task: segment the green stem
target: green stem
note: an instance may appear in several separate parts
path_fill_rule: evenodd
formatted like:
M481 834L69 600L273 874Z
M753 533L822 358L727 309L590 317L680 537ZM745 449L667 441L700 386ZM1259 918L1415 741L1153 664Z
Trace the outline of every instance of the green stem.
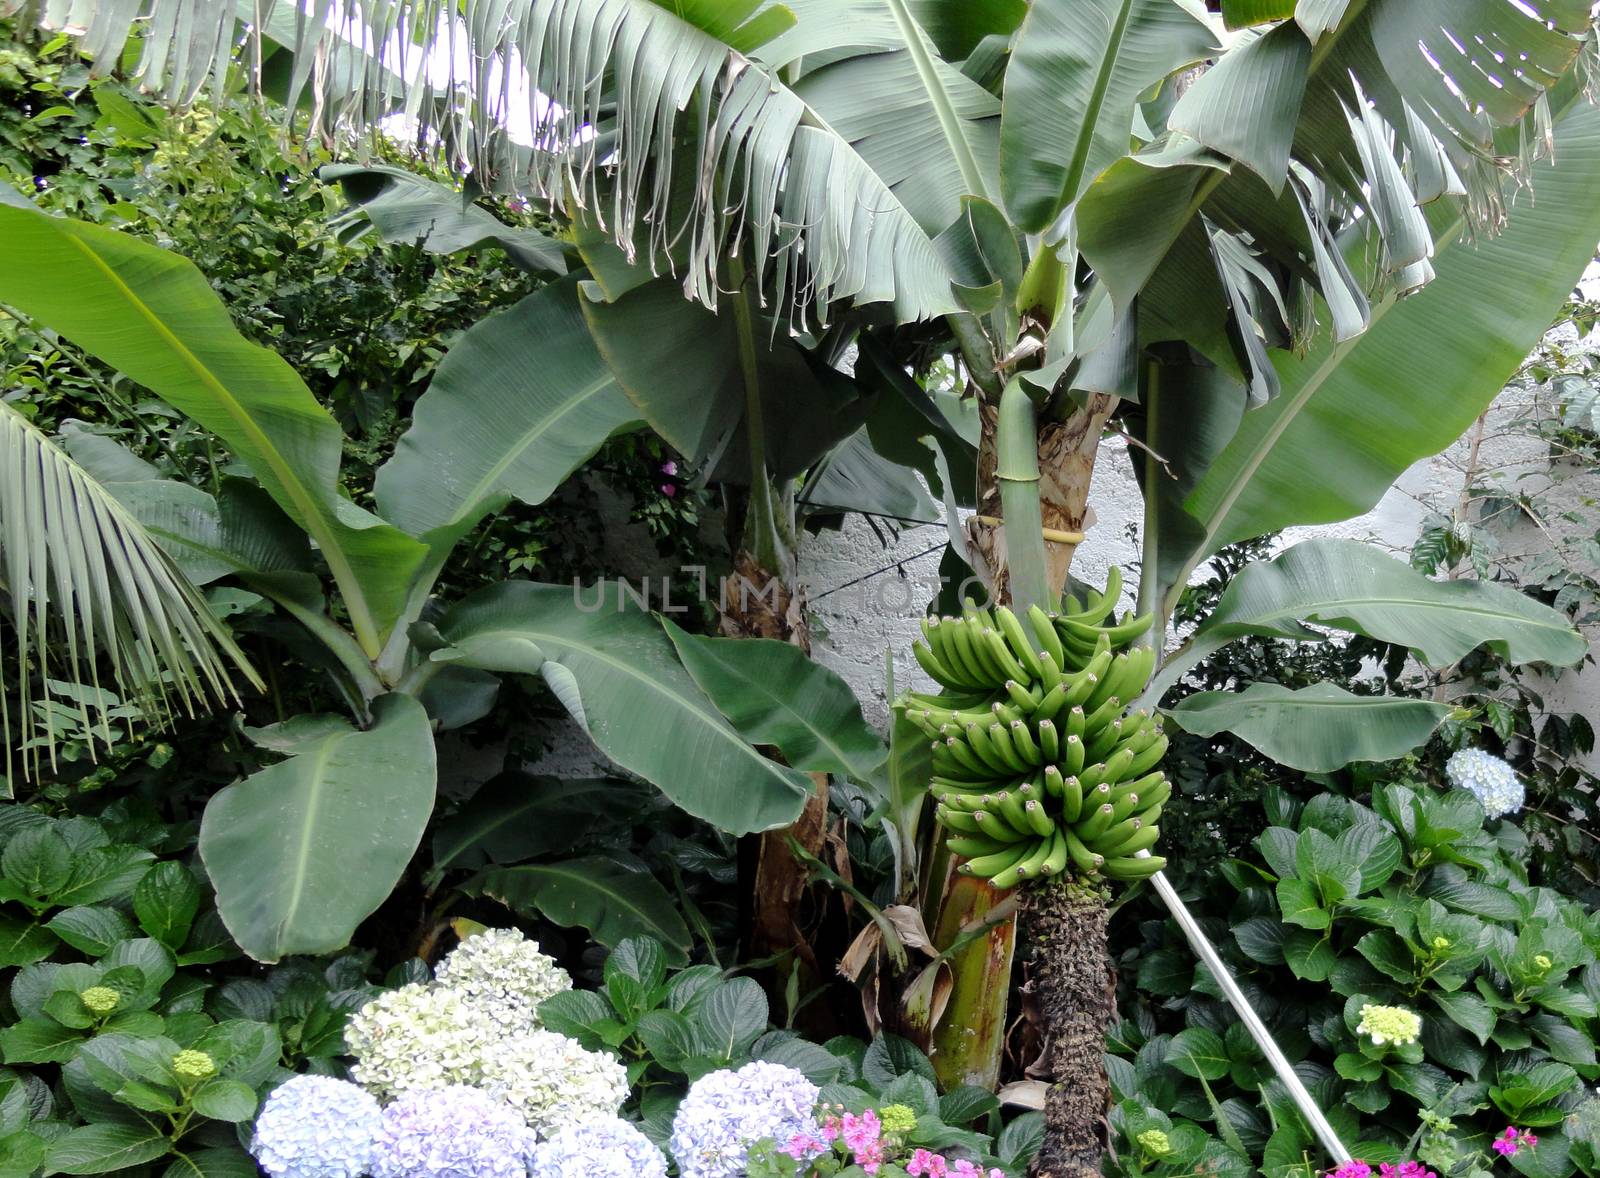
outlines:
M946 316L946 323L957 343L969 375L980 390L992 397L1000 395L1002 386L996 372L996 354L993 344L976 317L966 313L954 313Z
M436 545L410 587L403 609L380 654L374 665L380 683L391 685L398 683L406 675L411 649L409 626L418 619L455 545L454 543Z
M269 578L244 575L240 578L248 587L274 601L324 644L347 672L366 704L386 691L362 649L353 637L324 613L310 608L299 602L290 594L279 592Z
M760 380L754 319L745 285L742 261L735 257L728 260L728 270L732 288L731 304L739 345L740 366L745 388L745 418L750 474L750 496L743 545L762 569L781 577L788 570L787 547L780 530L772 484L765 456L764 416L760 393Z
M1019 379L1010 380L1000 398L996 428L996 480L1000 493L1005 530L1006 556L1012 605L1023 610L1036 604L1048 610L1052 604L1041 508L1036 406Z
M1160 394L1159 385L1159 366L1153 362L1146 365L1147 379L1144 395L1145 425L1143 531L1137 613L1155 615L1155 624L1139 641L1150 646L1156 651L1158 669L1165 644L1167 617L1160 609L1159 544L1160 533L1158 484L1156 480L1168 477L1157 457L1155 446L1159 433Z

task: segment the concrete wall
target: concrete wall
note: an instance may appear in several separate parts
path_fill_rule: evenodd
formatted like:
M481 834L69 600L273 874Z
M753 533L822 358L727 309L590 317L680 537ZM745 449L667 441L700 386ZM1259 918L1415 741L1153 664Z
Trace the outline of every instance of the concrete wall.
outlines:
M904 528L885 545L881 529L853 516L841 531L808 538L802 551L801 576L810 593L815 656L850 682L871 721L882 726L887 720L884 650L894 650L897 688L929 683L909 654L936 579L946 529L942 523ZM1551 462L1548 446L1530 437L1517 423L1541 402L1548 405L1551 389L1523 380L1508 387L1486 417L1475 466L1511 490L1548 491L1551 506L1580 509L1593 527L1600 515L1584 505L1600 498L1600 475ZM1285 545L1313 536L1339 536L1371 542L1405 557L1431 512L1451 513L1462 491L1471 450L1470 437L1409 469L1369 513L1343 523L1285 532ZM1142 504L1123 441L1110 438L1103 444L1090 499L1097 521L1074 561L1074 575L1090 584L1102 583L1112 562L1129 569L1138 562ZM1600 729L1600 670L1592 666L1552 683L1545 699L1554 712L1583 712ZM1510 565L1550 547L1545 535L1534 523L1523 521L1505 530L1500 551ZM1568 327L1553 337L1567 349L1600 352L1600 330L1581 342ZM1592 271L1585 285L1590 297L1600 296L1600 271ZM1569 533L1577 526L1552 517L1546 525ZM1590 626L1591 645L1600 631ZM1600 771L1600 757L1589 767Z

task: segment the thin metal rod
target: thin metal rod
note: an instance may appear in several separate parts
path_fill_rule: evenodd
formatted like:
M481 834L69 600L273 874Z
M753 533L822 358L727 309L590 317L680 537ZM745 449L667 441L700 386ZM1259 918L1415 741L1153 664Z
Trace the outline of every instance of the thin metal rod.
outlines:
M1351 1155L1302 1082L1227 967L1163 872L1157 872L1152 878L1155 888L1184 932L1196 954L1212 973L1227 998L1289 1092L1296 1105L1330 1156L1339 1164L1352 1160ZM1139 856L1148 856L1149 852L1144 850Z

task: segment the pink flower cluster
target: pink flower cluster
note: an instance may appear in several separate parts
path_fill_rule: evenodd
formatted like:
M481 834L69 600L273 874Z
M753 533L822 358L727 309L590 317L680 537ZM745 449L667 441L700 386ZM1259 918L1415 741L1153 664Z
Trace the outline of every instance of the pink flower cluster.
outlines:
M826 1114L816 1132L804 1131L796 1134L780 1151L798 1161L809 1162L839 1145L848 1152L851 1161L870 1175L876 1175L889 1157L891 1142L885 1140L882 1122L876 1113L870 1109L860 1113ZM1006 1178L1002 1170L993 1168L987 1175L981 1167L965 1159L949 1160L926 1149L917 1148L904 1166L910 1178Z
M1491 1148L1502 1156L1510 1157L1516 1154L1521 1147L1533 1148L1537 1145L1538 1137L1529 1130L1519 1130L1513 1126L1507 1126L1503 1133L1491 1143Z
M1379 1178L1438 1178L1437 1174L1425 1168L1419 1161L1405 1161L1396 1166L1381 1162L1377 1169ZM1372 1178L1373 1168L1365 1162L1355 1160L1342 1164L1330 1172L1330 1178Z
M984 1178L984 1170L972 1162L961 1158L951 1164L944 1156L919 1147L913 1153L905 1168L910 1178ZM993 1169L988 1172L988 1178L1004 1178L1003 1170Z

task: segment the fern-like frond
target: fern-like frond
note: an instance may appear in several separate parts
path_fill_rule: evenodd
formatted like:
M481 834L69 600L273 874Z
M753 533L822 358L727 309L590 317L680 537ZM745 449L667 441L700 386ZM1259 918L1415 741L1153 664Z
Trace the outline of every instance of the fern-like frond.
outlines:
M76 680L94 687L73 699L83 728L110 742L109 719L90 700L101 697L101 667L108 669L118 695L132 698L157 721L235 695L229 663L253 683L259 682L242 653L201 596L133 516L108 491L16 410L0 402L0 600L15 636L10 654L0 647L0 732L12 749L12 731L27 731L32 723L37 684L52 679ZM36 743L23 751L23 772L37 772L42 757ZM5 702L14 681L21 714L11 718ZM53 765L56 751L48 736L44 743Z

